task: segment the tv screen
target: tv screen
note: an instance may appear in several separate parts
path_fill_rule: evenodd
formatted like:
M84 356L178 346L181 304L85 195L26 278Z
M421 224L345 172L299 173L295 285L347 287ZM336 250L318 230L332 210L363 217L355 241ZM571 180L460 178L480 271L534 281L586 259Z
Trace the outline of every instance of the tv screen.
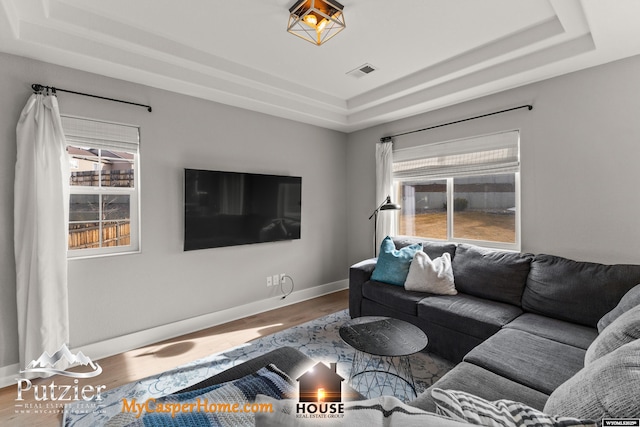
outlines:
M301 207L301 177L271 175L220 171L185 169L184 182L185 186L184 199L184 251L192 250L287 240L300 239Z

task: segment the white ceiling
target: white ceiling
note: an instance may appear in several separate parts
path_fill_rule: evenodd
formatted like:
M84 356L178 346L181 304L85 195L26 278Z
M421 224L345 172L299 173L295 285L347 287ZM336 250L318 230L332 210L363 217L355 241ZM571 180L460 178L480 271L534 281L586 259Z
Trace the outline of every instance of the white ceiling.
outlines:
M24 56L342 131L349 132L596 65L640 54L640 0L342 0L347 28L320 48L287 33L288 9L295 0L0 0L0 51ZM346 74L367 62L378 69L365 77L357 78Z

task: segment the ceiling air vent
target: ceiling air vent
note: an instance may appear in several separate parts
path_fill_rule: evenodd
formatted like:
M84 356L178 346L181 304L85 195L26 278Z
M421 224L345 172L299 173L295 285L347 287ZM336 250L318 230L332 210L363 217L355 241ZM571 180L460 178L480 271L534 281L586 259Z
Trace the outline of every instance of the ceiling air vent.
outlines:
M354 77L359 78L363 77L371 73L376 70L376 68L370 64L366 63L368 64L364 64L357 68L346 73L346 74Z

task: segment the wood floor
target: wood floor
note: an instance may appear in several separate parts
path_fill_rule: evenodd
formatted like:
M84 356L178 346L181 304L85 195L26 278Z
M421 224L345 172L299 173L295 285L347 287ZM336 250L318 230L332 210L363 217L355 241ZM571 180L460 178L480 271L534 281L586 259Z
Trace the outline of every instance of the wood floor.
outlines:
M204 330L103 359L98 361L103 370L99 377L78 381L79 391L85 385L95 384L96 378L109 390L118 386L149 376L154 375L190 361L216 353L263 336L285 329L343 309L348 308L348 291L344 290L317 298L241 319ZM74 379L57 376L42 380L33 380L33 388L25 393L23 402L16 402L17 390L16 385L0 389L0 426L60 426L62 419L62 408L51 402L34 402L33 391L37 385L41 394L45 384L47 393L53 380L56 385L68 384L74 386ZM16 409L30 410L30 414L16 414ZM44 414L34 414L36 410L49 412ZM15 408L20 403L26 406ZM41 405L37 408L29 405Z

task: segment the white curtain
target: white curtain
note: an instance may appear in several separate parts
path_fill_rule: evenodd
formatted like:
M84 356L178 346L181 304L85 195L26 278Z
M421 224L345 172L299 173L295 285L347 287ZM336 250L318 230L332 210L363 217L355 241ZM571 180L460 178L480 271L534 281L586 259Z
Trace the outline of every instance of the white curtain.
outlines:
M391 197L392 202L397 203L394 196L393 179L393 141L379 142L376 146L376 208L385 200L387 196ZM377 234L375 237L375 245L379 246L380 242L387 236L393 236L397 234L397 223L396 219L397 211L391 210L380 211L378 215Z
M17 127L17 158L15 172L14 219L14 244L16 264L17 305L20 365L23 370L29 362L38 358L45 351L52 354L69 341L68 303L67 294L67 254L69 194L68 184L69 176L69 164L56 96L38 94L32 94L22 112ZM56 368L63 369L67 367L57 364Z

